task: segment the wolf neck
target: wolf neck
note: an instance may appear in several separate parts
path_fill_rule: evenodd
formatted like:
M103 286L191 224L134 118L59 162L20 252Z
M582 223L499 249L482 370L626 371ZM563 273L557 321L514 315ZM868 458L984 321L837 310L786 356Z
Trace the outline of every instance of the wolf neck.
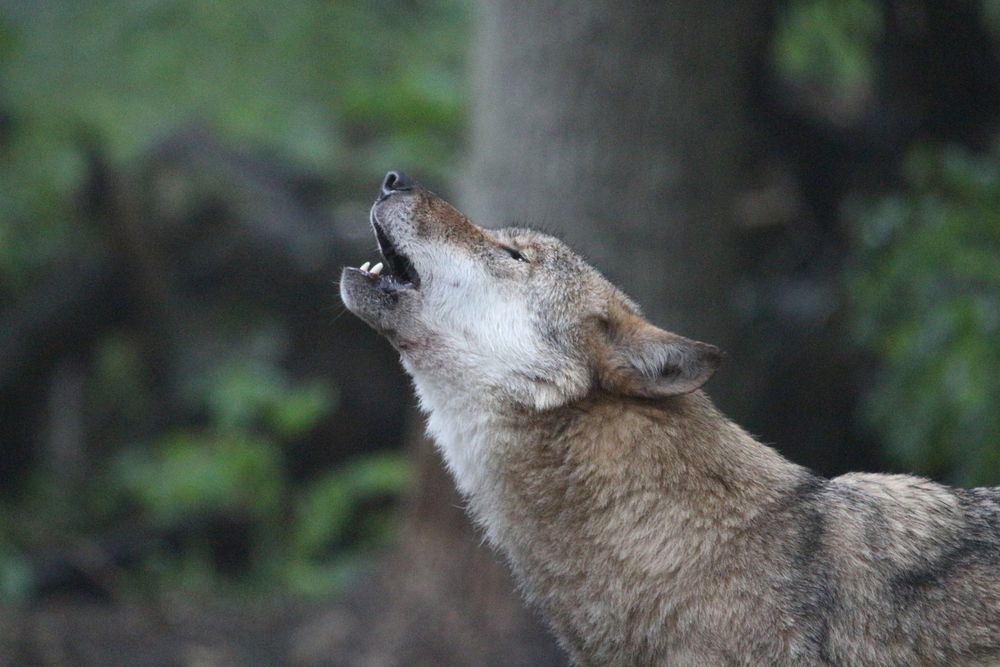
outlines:
M429 412L429 427L473 513L491 541L507 552L529 595L541 601L574 593L566 581L585 581L607 571L607 562L618 563L618 572L606 574L634 581L635 576L672 577L689 568L704 567L731 534L746 527L783 489L800 482L805 471L759 443L719 413L701 392L657 402L629 400L596 393L575 404L543 413L505 415L477 414L461 403L438 402L432 393L420 392L424 406ZM581 600L566 600L567 604L585 603Z
M689 491L722 502L743 502L743 496L767 499L778 496L776 484L785 480L799 481L804 470L757 441L720 413L701 391L658 401L636 400L595 393L568 406L542 412L513 411L497 414L471 400L442 395L418 380L417 388L423 410L428 414L428 428L463 493L474 497L519 472L561 483L560 475L588 470L596 475L591 486L582 486L580 491L601 492L601 483L618 475L628 478L625 487L656 491L676 504L688 504L695 499L685 497Z

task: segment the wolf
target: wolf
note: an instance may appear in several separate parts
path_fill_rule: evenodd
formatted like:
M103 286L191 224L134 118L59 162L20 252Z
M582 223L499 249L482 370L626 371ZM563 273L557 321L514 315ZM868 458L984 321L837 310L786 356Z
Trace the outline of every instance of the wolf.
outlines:
M400 172L387 174L369 218L383 261L344 269L339 289L345 306L396 347L427 415L427 426L485 538L504 554L527 601L539 609L574 664L582 666L723 665L1000 665L1000 491L992 488L953 489L913 476L853 473L827 480L785 459L722 415L701 389L723 359L718 348L661 329L644 319L637 305L559 240L525 228L484 229Z

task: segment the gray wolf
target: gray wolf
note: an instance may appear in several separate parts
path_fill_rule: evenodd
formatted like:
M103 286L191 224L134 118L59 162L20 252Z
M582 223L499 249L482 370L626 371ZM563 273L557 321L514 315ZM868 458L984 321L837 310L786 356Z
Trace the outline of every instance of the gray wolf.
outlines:
M431 433L476 522L508 561L528 602L539 609L576 665L1000 665L1000 490L954 489L911 476L854 473L826 480L787 460L722 415L701 389L723 357L717 348L658 328L644 319L636 305L557 239L522 228L485 230L400 173L389 172L370 216L385 266L344 269L340 290L346 307L390 341L413 381Z

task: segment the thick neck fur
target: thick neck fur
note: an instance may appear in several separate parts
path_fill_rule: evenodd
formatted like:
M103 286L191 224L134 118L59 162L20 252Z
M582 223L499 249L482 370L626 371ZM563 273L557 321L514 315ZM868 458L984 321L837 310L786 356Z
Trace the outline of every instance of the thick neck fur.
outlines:
M633 399L596 392L573 404L543 412L514 410L500 414L470 409L464 401L448 400L417 380L422 405L429 411L429 428L477 519L492 542L506 553L528 598L539 605L579 664L641 664L643 643L655 635L661 646L650 646L650 655L661 653L673 627L680 633L687 610L700 605L716 565L734 557L726 546L786 491L802 480L803 471L723 417L702 392L655 400ZM636 595L637 590L656 591L655 595Z

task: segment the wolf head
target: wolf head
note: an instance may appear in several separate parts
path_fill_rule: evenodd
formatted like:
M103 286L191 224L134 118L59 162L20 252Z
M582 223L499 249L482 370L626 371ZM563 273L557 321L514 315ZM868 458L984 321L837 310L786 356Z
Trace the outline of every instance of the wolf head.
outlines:
M528 229L514 228L487 230L473 224L455 208L398 172L389 172L369 216L384 263L384 271L345 267L339 289L346 307L394 344L422 396L430 393L453 404L474 403L480 409L517 407L542 410L566 404L597 390L646 399L691 392L706 383L722 358L718 348L662 330L645 321L636 305L559 240Z

